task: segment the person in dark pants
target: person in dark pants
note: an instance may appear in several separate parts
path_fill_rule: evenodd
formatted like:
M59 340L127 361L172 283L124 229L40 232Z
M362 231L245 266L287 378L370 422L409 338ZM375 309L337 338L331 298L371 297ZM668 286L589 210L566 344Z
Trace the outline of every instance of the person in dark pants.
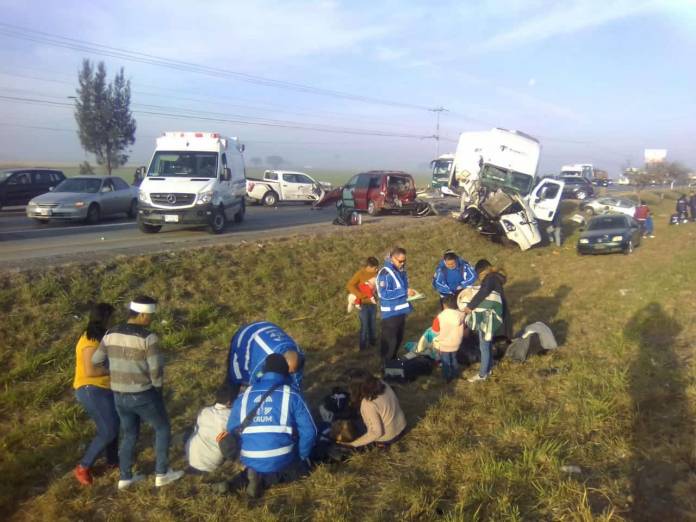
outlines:
M396 247L392 251L377 275L377 289L380 302L380 309L382 318L381 325L381 341L380 352L384 363L395 358L404 336L406 316L412 311L412 306L408 301L409 296L415 295L415 291L408 286L408 278L405 266L406 260L406 250L400 247Z
M348 292L354 296L359 302L360 309L359 312L360 323L359 348L362 351L367 349L369 345L375 346L377 340L376 321L376 317L377 313L376 304L370 300L370 296L365 293L364 286L368 281L376 277L379 266L378 260L374 257L368 257L364 267L356 272L349 281L346 286Z
M689 205L691 216L691 220L695 222L696 222L696 192L691 192L689 199Z
M118 467L118 442L119 420L114 404L114 397L110 387L109 371L101 367L95 367L92 363L92 357L108 328L114 309L110 304L100 303L92 306L87 326L76 346L75 374L73 384L77 401L81 404L96 425L97 433L90 443L87 450L74 471L75 478L83 485L91 485L93 481L91 469L98 456L103 452L109 467Z

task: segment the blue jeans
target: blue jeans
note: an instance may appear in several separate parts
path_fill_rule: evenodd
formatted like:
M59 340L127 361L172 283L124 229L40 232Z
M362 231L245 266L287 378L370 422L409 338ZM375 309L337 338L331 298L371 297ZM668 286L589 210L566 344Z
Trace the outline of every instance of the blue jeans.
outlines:
M377 339L376 328L376 316L377 308L375 304L361 304L361 308L359 312L360 324L359 344L360 350L366 350L369 344L374 345Z
M439 351L439 355L441 363L442 371L443 378L448 382L455 378L458 372L459 366L456 357L456 352L445 352Z
M114 398L112 390L92 385L85 385L75 391L76 399L84 408L96 425L97 433L90 443L86 452L80 461L80 465L88 468L92 466L102 451L105 453L106 459L109 464L118 464L118 442L119 420L114 403Z
M481 377L485 377L491 372L492 364L491 350L492 342L484 340L485 334L480 330L478 331L479 343L479 347L481 355L481 363L479 375Z
M139 431L140 422L143 421L151 426L155 432L156 474L163 474L167 472L169 467L168 454L171 434L169 421L161 393L153 388L139 393L114 393L115 404L121 423L122 434L119 452L119 459L121 479L127 480L132 478L132 467L135 449Z

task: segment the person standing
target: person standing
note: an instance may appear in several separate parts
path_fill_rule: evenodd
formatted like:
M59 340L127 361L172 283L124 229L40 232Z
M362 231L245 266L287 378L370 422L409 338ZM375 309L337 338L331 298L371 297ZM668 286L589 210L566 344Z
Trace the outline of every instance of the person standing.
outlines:
M356 297L360 301L359 320L360 318L359 351L367 350L368 346L375 346L377 339L376 322L377 308L376 304L370 300L370 296L366 295L360 287L376 276L379 266L378 260L374 257L367 258L365 266L354 274L348 282L346 286L348 292Z
M448 250L444 254L435 271L432 282L433 288L440 294L440 303L442 308L444 298L448 295L453 295L456 297L461 290L472 285L475 281L477 277L475 271L467 261L457 255L454 251Z
M443 298L443 311L440 312L434 322L433 329L439 332L434 344L439 354L442 369L443 379L449 384L456 376L458 372L458 363L456 358L456 354L459 349L463 339L465 326L464 322L465 314L458 309L457 300L453 293Z
M685 223L688 221L688 215L689 203L687 199L686 194L681 194L678 200L677 199L675 210L679 217L680 222Z
M696 222L696 192L692 191L690 195L689 201L689 205L691 216L691 220L695 222Z
M396 247L391 252L377 276L377 290L380 301L381 321L381 333L380 352L384 363L395 358L404 336L406 316L412 311L412 306L408 301L408 297L415 295L415 291L408 286L408 278L405 266L406 262L406 250L400 247Z
M641 228L641 233L643 237L654 238L653 227L653 218L649 206L642 200L640 200L638 205L634 211L634 218L639 224Z
M73 474L81 485L91 485L93 481L91 469L98 456L103 452L109 467L118 467L118 442L119 418L114 405L114 397L110 387L110 380L108 370L93 365L92 357L108 328L114 309L112 305L105 303L99 303L91 307L88 323L76 346L75 372L73 383L76 398L96 425L97 433L90 443L86 452L75 469Z
M145 478L141 475L131 473L140 422L144 421L155 430L156 474L155 487L164 486L179 479L185 472L171 470L169 466L170 424L162 396L163 376L163 363L157 335L148 329L156 311L156 300L147 296L140 296L130 303L127 322L110 329L104 336L92 359L93 364L108 367L110 375L116 410L120 419L122 434L119 452L120 478L117 489L124 489Z

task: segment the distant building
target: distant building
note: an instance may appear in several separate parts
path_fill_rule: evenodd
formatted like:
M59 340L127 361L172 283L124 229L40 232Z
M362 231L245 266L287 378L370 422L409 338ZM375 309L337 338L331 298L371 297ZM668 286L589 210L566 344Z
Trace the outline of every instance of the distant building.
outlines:
M667 149L644 149L644 159L646 164L652 164L665 162L667 157Z

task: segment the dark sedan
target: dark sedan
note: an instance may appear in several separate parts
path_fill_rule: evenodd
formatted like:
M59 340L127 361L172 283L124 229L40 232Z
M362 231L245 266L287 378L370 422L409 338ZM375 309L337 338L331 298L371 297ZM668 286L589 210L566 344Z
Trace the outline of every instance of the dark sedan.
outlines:
M619 214L612 214L598 216L591 219L581 234L577 244L577 250L579 254L607 253L618 252L629 254L633 252L634 247L639 246L641 237L639 224L631 217Z
M564 182L562 197L564 199L576 199L581 201L594 196L595 191L591 183L585 178L578 176L563 176L559 179Z

